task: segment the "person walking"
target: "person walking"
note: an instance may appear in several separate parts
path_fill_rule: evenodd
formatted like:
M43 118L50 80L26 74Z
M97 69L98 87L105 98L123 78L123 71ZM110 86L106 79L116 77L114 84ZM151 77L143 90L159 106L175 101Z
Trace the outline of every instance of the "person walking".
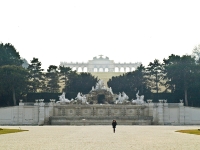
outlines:
M115 134L115 129L117 124L116 120L113 120L112 123L113 131Z

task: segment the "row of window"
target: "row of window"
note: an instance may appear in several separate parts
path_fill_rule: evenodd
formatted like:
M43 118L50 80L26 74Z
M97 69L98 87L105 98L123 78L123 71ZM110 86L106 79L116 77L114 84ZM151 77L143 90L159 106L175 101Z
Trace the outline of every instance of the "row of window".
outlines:
M135 70L135 69L133 66L132 68L126 67L127 68L121 67L122 68L115 67L114 71L112 72L130 72ZM109 68L94 68L94 69L89 72L109 72ZM73 72L75 70L77 70L77 72L88 72L88 71L87 67L81 68L80 66L78 69L75 67L72 68Z

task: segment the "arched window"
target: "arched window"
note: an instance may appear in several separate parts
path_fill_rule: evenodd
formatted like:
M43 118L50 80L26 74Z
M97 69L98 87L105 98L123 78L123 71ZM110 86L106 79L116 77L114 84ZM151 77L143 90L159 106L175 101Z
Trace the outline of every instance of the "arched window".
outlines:
M131 67L131 72L136 70L135 69L134 67Z
M94 72L97 72L98 71L97 68L94 68Z
M107 68L105 68L105 72L108 72L110 70Z
M130 68L128 67L126 67L126 72L130 72Z
M118 67L115 67L115 72L120 72Z
M103 72L103 68L99 68L99 72Z
M88 72L87 67L84 67L83 70L83 72Z
M119 72L125 72L124 67L121 67Z
M81 67L78 67L77 73L78 72L83 72Z

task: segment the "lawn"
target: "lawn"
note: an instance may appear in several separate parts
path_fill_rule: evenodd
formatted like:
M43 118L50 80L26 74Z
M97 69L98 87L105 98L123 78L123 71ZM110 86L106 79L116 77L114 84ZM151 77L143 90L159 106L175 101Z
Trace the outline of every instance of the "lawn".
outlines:
M192 129L188 130L179 130L175 132L185 133L192 134L200 135L200 129Z
M0 134L3 134L14 133L26 131L29 131L27 130L21 130L20 128L18 129L6 129L0 128Z

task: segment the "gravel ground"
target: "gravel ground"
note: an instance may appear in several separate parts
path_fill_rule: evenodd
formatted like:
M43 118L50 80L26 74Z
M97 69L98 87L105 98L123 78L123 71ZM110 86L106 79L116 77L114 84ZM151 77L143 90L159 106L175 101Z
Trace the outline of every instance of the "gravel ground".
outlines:
M20 128L28 131L16 133L0 135L0 150L81 150L134 150L200 150L200 136L175 132L176 130L191 129L198 129L198 126L122 126L118 125L116 129L116 133L113 133L112 126L0 126L0 128L9 128L18 129Z

